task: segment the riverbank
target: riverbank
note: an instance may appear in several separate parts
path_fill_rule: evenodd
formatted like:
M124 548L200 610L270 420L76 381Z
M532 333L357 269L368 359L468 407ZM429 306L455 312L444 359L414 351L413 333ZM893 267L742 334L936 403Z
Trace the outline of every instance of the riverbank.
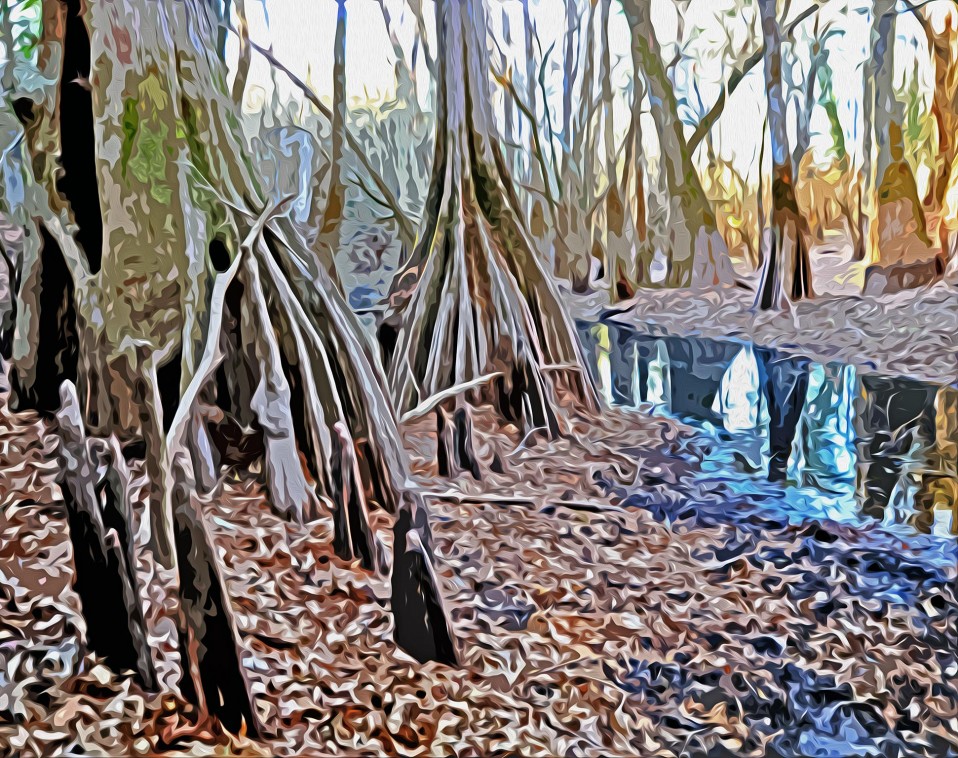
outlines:
M596 299L579 305L578 316L589 321L611 310L610 319L634 326L637 330L652 335L696 336L741 340L803 356L822 362L837 361L855 366L864 371L906 376L937 384L952 385L958 382L958 286L953 282L939 282L929 287L880 296L859 295L827 296L796 303L786 312L753 311L754 292L739 288L702 291L680 290L643 290L631 301L609 308Z

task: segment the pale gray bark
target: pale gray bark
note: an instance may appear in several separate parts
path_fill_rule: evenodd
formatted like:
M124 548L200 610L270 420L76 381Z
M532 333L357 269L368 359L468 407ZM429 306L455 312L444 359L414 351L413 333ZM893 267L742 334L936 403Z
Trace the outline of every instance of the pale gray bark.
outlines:
M725 243L718 230L715 218L692 160L681 121L678 116L678 106L674 89L667 75L652 25L650 7L638 0L624 0L623 5L632 33L632 54L634 69L642 72L649 92L650 114L656 126L669 198L670 269L666 282L670 286L687 286L706 287L731 284L734 278Z

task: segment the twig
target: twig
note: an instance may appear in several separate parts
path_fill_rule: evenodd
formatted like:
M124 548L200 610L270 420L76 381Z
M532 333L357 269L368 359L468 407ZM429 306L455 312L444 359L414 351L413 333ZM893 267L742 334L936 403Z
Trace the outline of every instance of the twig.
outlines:
M429 412L437 405L443 401L467 390L485 383L502 375L501 371L483 375L447 388L434 394L406 413L401 417L400 422L405 423L411 420L422 416Z

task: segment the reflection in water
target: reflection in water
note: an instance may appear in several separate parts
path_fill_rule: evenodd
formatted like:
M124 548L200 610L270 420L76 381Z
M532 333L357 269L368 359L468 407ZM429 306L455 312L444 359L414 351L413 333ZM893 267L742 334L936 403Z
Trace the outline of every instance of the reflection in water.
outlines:
M916 498L916 511L930 514L930 529L937 533L943 533L950 523L955 524L955 531L958 531L958 389L951 387L939 387L935 395L934 408L934 441L928 452L927 467L921 476L921 481Z
M809 362L804 359L783 359L767 348L757 348L758 363L763 379L763 388L768 410L769 453L767 474L770 481L785 481L787 474L789 460L797 426L800 420L808 389L809 373Z
M596 365L600 390L607 404L621 403L621 399L615 396L613 388L611 360L610 356L615 354L618 365L621 359L621 351L617 350L613 353L611 349L609 334L609 328L600 328L596 330L597 343L597 349ZM621 372L621 366L617 365L617 375Z
M909 521L921 531L929 532L932 519L918 511L908 513L911 504L915 502L919 482L928 460L927 453L934 436L934 406L935 388L915 382L878 377L867 377L862 381L865 401L862 413L864 462L862 476L862 510L866 515L893 523Z
M787 485L786 497L831 518L853 520L865 517L889 524L903 524L922 534L958 534L958 390L895 377L860 375L851 365L821 364L799 357L784 356L771 349L698 338L650 337L616 325L595 325L583 335L593 352L598 379L609 402L633 408L648 402L653 411L683 418L720 442L705 463L718 470L737 468Z
M762 397L759 367L753 348L749 345L739 350L722 377L719 390L712 404L712 411L721 416L724 428L730 432L754 431L761 427L767 428L769 417L767 411L767 404Z
M671 401L671 387L668 350L666 344L664 340L655 342L654 351L654 357L649 360L647 373L647 390L644 394L645 398L656 407L669 408ZM640 377L642 372L636 372Z
M789 480L801 486L812 487L835 494L852 494L855 490L856 439L853 423L854 418L853 397L856 387L854 367L835 364L824 365L812 363L809 370L808 387L798 429L795 435L787 470Z

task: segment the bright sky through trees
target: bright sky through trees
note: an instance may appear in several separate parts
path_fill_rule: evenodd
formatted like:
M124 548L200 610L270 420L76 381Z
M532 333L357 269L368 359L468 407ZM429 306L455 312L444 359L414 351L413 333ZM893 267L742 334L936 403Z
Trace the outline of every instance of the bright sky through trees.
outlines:
M755 5L737 0L691 0L685 12L684 44L677 44L679 5L668 0L652 0L652 16L660 43L672 60L681 53L671 75L682 104L682 118L690 126L714 102L733 69L759 44ZM335 3L331 0L247 0L251 39L264 46L271 45L277 58L314 88L325 101L331 98ZM870 3L863 0L823 0L821 10L802 23L792 35L799 60L795 71L799 92L817 19L821 35L827 31L832 90L847 144L857 153L861 128L862 65L868 45ZM348 0L346 83L348 96L354 102L387 100L395 92L394 60L379 0ZM756 67L743 81L712 134L714 150L755 182L765 103L761 67ZM899 20L896 56L896 84L900 92L916 76L925 112L930 102L934 79L922 29L909 12ZM547 80L554 118L561 112L560 50L564 28L563 0L539 0L532 4L533 20L544 51L553 48ZM494 0L489 7L490 32L515 69L522 71L522 12L519 0ZM610 38L613 49L613 84L617 91L616 132L621 137L627 127L627 88L631 86L628 60L629 31L619 5L614 3ZM411 61L416 25L414 15L404 0L385 0L398 39ZM261 107L272 86L268 62L254 55L245 105L251 110ZM829 124L821 107L812 114L812 147L817 155L829 149ZM434 44L435 3L422 2L430 44ZM282 74L276 74L281 100L301 98ZM811 3L804 0L790 4L789 19L799 16ZM429 77L420 55L416 75L425 83ZM916 166L920 187L927 179L927 166ZM237 44L234 36L229 41L229 55L235 60ZM931 12L932 23L939 23L946 9ZM511 34L504 34L503 15L507 15ZM426 87L420 88L421 97L425 100ZM500 95L497 113L503 113ZM654 134L651 123L644 133Z

